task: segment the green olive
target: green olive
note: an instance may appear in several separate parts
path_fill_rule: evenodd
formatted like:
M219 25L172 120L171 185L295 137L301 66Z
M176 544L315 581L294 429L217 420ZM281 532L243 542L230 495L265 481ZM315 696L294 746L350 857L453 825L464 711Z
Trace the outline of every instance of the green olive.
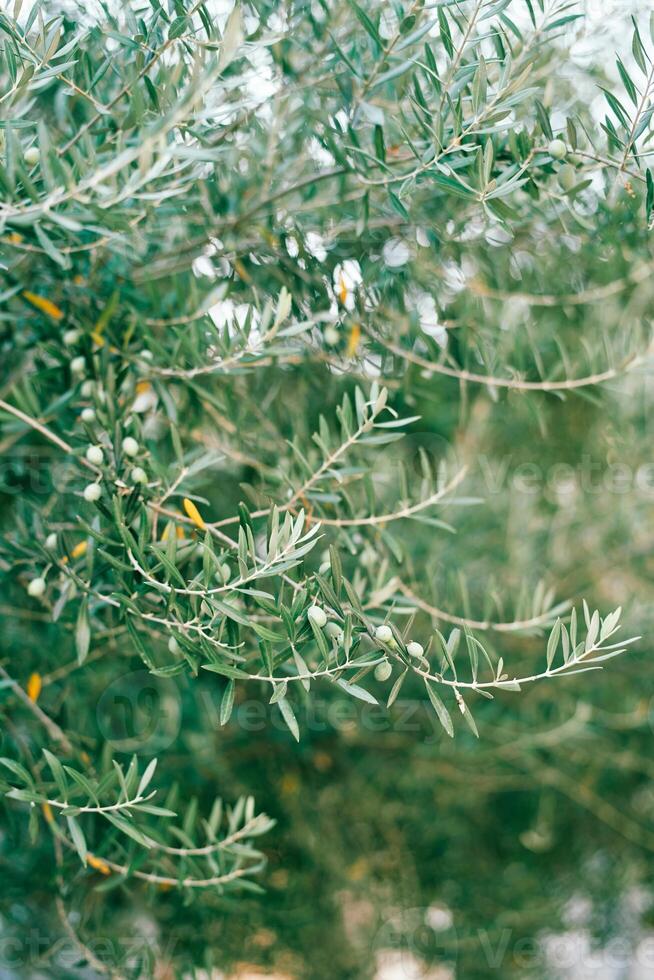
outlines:
M568 192L573 189L577 182L577 177L576 172L573 166L569 164L565 164L559 171L558 176L558 180L561 187L564 191Z
M563 159L566 153L566 144L560 139L552 139L548 145L548 151L552 157L558 160Z

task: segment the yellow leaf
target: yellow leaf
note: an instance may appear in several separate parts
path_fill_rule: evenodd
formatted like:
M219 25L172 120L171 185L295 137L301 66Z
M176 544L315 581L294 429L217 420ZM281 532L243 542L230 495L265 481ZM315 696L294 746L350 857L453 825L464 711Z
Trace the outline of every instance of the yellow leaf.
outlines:
M361 334L361 329L358 323L354 323L351 328L347 343L346 356L351 357L356 353L360 342Z
M42 810L44 817L47 822L53 822L53 815L52 810L48 802L42 803Z
M33 703L37 701L42 689L42 679L40 673L35 672L30 675L27 683L26 690L28 696Z
M174 527L176 539L183 539L185 536L184 528L179 525L173 525L172 521L166 525L163 531L162 536L162 541L167 541L169 537L171 527L175 526Z
M61 320L64 316L63 311L58 308L55 304L46 298L33 293L29 291L24 291L22 295L30 304L55 320Z
M105 341L102 335L106 325L106 320L101 316L90 335L94 342L99 346L104 346Z
M104 875L111 875L111 868L101 859L92 854L88 853L87 856L87 864Z
M75 559L85 554L87 550L88 544L87 540L82 540L72 549L71 554L71 558Z
M151 385L149 381L145 380L140 380L136 385L136 394L138 395L143 394L151 390Z
M342 272L339 277L339 298L342 304L345 305L348 295L348 291L346 283Z
M202 530L206 530L206 525L194 503L189 498L184 498L183 501L184 510L195 526Z

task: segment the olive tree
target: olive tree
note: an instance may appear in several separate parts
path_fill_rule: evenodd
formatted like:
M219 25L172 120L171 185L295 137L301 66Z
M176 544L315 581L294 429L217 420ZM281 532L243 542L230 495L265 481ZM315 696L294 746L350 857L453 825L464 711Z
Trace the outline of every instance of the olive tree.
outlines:
M388 4L348 2L226 4L180 0L83 6L62 0L15 1L1 16L0 225L3 368L0 395L6 531L1 561L8 640L1 667L5 804L9 820L28 829L54 883L61 922L70 931L66 880L75 873L95 895L119 888L171 891L184 903L265 886L263 840L273 824L249 796L206 802L214 783L181 722L159 740L162 705L152 709L153 730L121 741L104 717L103 694L125 676L112 710L134 712L144 691L207 691L216 701L215 726L229 726L245 698L269 705L292 739L302 740L304 715L317 691L391 709L407 686L429 705L444 740L470 730L484 741L484 719L512 710L532 684L555 691L563 676L598 670L627 649L617 606L563 587L549 569L513 566L495 582L469 574L486 545L497 490L487 466L493 420L529 411L543 428L552 404L566 421L646 371L650 339L652 177L647 165L651 135L652 40L634 20L630 58L617 60L618 86L601 64L582 72L566 60L581 14L567 2L507 0ZM117 969L77 934L83 956L99 972Z

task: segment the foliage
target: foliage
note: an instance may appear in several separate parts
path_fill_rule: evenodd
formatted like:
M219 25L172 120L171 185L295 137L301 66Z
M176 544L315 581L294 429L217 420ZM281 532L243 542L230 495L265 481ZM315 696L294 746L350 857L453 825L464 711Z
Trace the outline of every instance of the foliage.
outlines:
M255 3L242 8L182 1L82 8L53 0L0 13L2 72L0 182L3 374L1 396L6 532L0 559L9 643L2 671L6 813L26 819L54 874L63 929L73 929L65 901L81 893L63 882L75 866L83 893L127 888L125 902L144 885L208 907L257 890L264 859L257 840L274 822L256 811L246 780L229 775L238 802L222 811L201 730L208 712L229 745L248 699L256 699L301 744L315 698L397 711L407 695L431 707L445 759L447 736L492 735L533 683L555 693L565 677L597 670L634 642L619 636L622 596L598 589L593 574L569 591L540 560L536 511L519 514L510 489L494 490L493 477L534 446L534 430L569 462L607 438L610 413L641 433L634 392L648 365L653 179L648 168L654 45L634 20L629 64L617 59L618 88L599 66L575 77L557 73L580 18L571 4L491 0L439 4ZM125 671L131 671L112 708L144 711L140 693L187 700L209 694L192 725L161 734L156 705L148 707L154 727L134 743L118 737L102 711ZM581 513L579 536L609 534L606 493ZM145 975L155 968L139 961L106 962L76 937L94 970ZM646 456L645 441L634 436L629 447L632 472ZM592 86L606 102L599 119L584 92ZM604 543L592 538L593 570L606 560ZM185 948L175 967L209 961ZM622 443L617 422L610 452Z

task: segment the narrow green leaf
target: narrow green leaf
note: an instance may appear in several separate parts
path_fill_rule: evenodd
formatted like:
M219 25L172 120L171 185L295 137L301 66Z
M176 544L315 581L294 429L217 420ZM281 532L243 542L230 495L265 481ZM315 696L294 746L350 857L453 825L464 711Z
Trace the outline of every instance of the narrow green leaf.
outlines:
M426 680L425 685L429 699L435 711L439 721L444 729L450 737L454 737L454 728L450 714L434 687L432 683Z
M277 704L283 719L296 741L299 742L300 737L298 724L294 713L289 702L286 698L282 698Z

